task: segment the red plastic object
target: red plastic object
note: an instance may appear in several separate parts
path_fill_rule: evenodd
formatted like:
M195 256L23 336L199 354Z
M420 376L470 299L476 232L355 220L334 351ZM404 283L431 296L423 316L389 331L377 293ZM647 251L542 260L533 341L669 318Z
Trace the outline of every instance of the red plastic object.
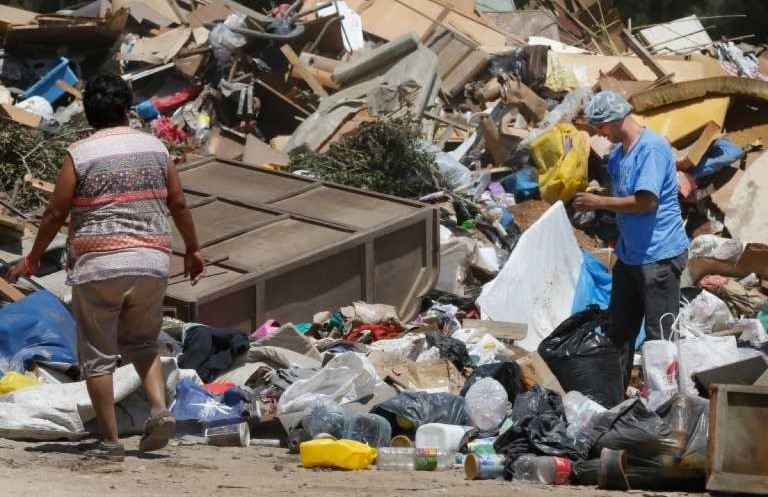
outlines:
M183 105L187 102L197 97L202 92L202 85L194 85L185 88L171 95L163 97L152 97L151 100L159 112L164 115L172 112Z
M154 134L159 138L164 139L174 144L179 144L185 142L187 138L187 135L180 127L173 123L171 119L167 117L160 117L151 122Z
M203 389L210 393L214 395L219 395L223 394L231 389L237 385L231 382L216 382L203 385Z

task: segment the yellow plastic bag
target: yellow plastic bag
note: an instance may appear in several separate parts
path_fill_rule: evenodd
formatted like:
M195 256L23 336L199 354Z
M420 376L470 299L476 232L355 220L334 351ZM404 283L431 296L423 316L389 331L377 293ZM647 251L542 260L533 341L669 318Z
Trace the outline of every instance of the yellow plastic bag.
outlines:
M319 467L330 467L351 470L365 469L377 458L377 449L356 441L343 439L341 440L317 439L301 443L299 447L301 464L306 468Z
M533 140L530 147L532 159L538 170L538 180L542 199L551 204L559 200L568 201L578 192L586 189L587 185L588 154L589 144L583 133L577 130L571 123L558 123L551 129Z
M0 396L14 391L39 385L41 383L38 379L16 372L7 372L0 380Z

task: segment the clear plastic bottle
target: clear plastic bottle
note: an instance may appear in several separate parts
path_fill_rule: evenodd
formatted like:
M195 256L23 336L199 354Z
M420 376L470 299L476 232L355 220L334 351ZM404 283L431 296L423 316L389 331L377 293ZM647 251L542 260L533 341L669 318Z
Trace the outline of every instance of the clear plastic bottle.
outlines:
M434 448L417 448L415 451L415 466L416 470L429 471L442 471L452 469L455 461L455 452L444 451Z
M200 112L202 113L198 114L196 125L195 136L198 143L201 144L205 142L210 134L210 130L211 118L209 114L205 112Z
M376 465L377 469L385 470L411 471L415 469L415 449L410 447L382 447L378 449Z
M547 456L536 456L527 454L520 457L513 463L513 476L515 481L530 483L538 483L550 485L558 485L567 484L570 478L572 467L572 462L568 459L559 457Z
M379 447L388 446L390 442L392 433L391 426L387 420L381 416L374 414L364 413L362 414L354 414L345 416L342 433L342 438L347 439L354 440L365 443L374 447Z
M304 429L308 432L311 439L322 433L327 433L337 438L342 438L343 427L346 414L344 410L335 402L328 400L324 400L316 402L305 411L302 423Z
M567 393L563 399L564 410L568 426L567 432L570 436L575 437L580 433L590 428L596 419L597 415L607 410L604 407L577 391L572 391Z
M471 424L480 430L485 431L493 430L499 427L506 417L508 404L508 394L502 385L497 381L492 378L482 378L470 387L465 397L465 408Z

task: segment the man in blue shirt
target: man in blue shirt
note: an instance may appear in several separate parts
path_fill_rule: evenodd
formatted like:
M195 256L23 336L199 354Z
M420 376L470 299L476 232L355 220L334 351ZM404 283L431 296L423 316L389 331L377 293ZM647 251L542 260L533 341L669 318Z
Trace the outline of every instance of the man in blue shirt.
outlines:
M678 196L678 185L674 156L665 139L642 126L629 115L633 108L622 96L614 92L607 91L596 94L584 108L587 119L600 135L617 144L609 157L609 170L612 186L612 197L583 193L577 194L572 205L578 210L608 210L616 212L619 240L615 250L618 260L614 267L610 308L611 322L608 335L622 352L625 371L624 385L627 386L633 363L635 343L644 319L647 340L660 340L662 331L667 333L679 311L680 289L680 276L687 263L688 238L684 230Z

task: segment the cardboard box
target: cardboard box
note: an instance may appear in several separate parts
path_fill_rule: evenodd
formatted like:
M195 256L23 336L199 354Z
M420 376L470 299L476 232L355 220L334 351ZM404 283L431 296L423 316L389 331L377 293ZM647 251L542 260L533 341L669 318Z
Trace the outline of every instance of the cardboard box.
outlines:
M708 275L717 275L740 278L748 275L754 273L764 278L768 278L768 245L757 243L748 243L736 264L719 260L712 258L703 257L691 258L688 262L688 269L694 281L698 281L701 278Z
M547 389L554 391L562 396L566 393L553 373L545 362L536 351L516 360L522 371L522 379L525 390L530 390L533 386L537 384Z

